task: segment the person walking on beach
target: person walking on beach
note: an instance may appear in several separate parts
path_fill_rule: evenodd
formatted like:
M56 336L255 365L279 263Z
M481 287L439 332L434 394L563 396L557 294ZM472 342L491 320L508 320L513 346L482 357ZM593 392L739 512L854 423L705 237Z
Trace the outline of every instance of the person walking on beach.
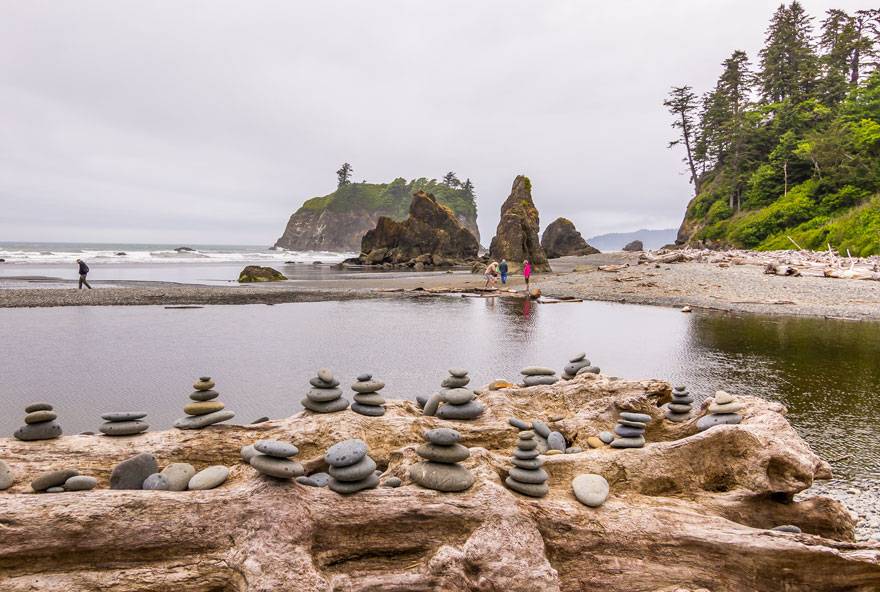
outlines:
M485 287L495 287L496 278L498 274L499 265L496 261L492 261L486 268L485 274L486 282Z
M507 278L509 269L506 259L502 259L499 266L499 269L501 280L502 285L506 285Z
M89 268L87 264L80 259L75 260L77 261L79 268L79 289L81 290L84 284L88 289L92 289L86 278L89 272Z
M531 266L528 260L524 260L523 265L523 274L525 281L527 294L530 293L530 288Z

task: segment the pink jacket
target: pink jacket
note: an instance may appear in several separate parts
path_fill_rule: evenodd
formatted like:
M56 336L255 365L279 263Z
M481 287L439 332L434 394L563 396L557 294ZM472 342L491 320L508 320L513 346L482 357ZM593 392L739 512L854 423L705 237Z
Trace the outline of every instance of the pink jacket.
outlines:
M531 265L532 264L528 263L524 265L523 270L523 276L528 279L531 275Z

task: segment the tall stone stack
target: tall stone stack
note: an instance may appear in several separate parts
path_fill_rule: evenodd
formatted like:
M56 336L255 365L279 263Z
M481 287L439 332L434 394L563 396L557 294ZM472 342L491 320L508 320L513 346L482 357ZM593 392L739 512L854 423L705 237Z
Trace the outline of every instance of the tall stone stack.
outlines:
M529 430L520 432L517 447L511 460L514 466L505 481L507 487L521 494L533 497L544 497L550 491L547 484L548 474L541 468L544 461L539 457L538 443L535 439L535 433Z
M597 374L601 371L598 367L592 366L590 360L586 358L586 354L581 352L571 358L565 367L561 378L565 380L570 380L579 374L586 373L593 373Z
M105 422L100 426L99 431L108 436L126 436L139 434L147 430L150 426L142 420L147 416L147 412L111 412L106 413L101 416Z
M417 463L410 467L409 474L411 479L420 486L430 489L443 492L458 492L466 490L473 485L475 478L469 470L457 463L467 459L470 455L469 449L459 443L460 435L458 431L448 428L439 428L426 431L424 435L427 443L419 446L415 452L426 461Z
M742 416L739 412L745 408L745 404L740 401L739 398L724 391L718 390L708 406L708 414L698 419L697 424L698 431L704 431L717 425L734 425L739 424L742 420Z
M17 429L14 433L14 437L23 441L33 441L53 439L62 436L62 429L60 425L56 423L57 415L53 410L53 406L47 403L40 402L29 405L25 408L26 415L25 418L25 425Z
M231 419L235 416L234 412L226 409L224 404L217 400L219 393L214 390L215 382L208 376L203 376L193 384L194 392L188 396L193 401L184 407L185 417L176 420L173 425L179 429L199 429Z
M309 380L312 387L306 394L306 398L300 401L304 408L317 413L330 413L342 411L349 407L349 401L342 397L342 391L338 387L340 383L328 368L320 368L316 376Z
M690 416L694 400L687 390L686 386L677 386L673 389L671 402L664 406L667 419L677 423L686 421Z
M651 415L632 412L621 412L617 424L614 429L615 438L610 445L614 448L641 448L645 445L645 440L644 436L647 425L651 420Z
M552 368L536 366L530 366L521 370L521 374L524 376L522 385L526 387L540 385L552 385L559 381L555 371Z
M368 454L368 448L366 443L359 439L350 439L338 443L330 447L325 454L324 460L329 466L330 481L329 488L334 491L341 494L351 494L366 489L376 488L379 484L379 479L376 473L376 463Z
M424 415L435 415L441 419L454 420L469 420L478 418L485 411L485 406L475 399L475 392L464 387L469 383L468 371L463 369L450 369L448 377L440 384L443 388L428 399L423 407Z
M287 480L296 478L304 474L304 467L299 463L289 459L298 454L298 448L291 443L268 439L257 441L253 446L256 453L250 457L249 464L260 473L274 478Z
M385 400L378 392L385 386L384 382L372 379L372 374L362 374L357 377L357 382L351 385L351 389L356 393L353 397L354 401L351 405L352 411L362 415L375 417L384 415L385 411Z

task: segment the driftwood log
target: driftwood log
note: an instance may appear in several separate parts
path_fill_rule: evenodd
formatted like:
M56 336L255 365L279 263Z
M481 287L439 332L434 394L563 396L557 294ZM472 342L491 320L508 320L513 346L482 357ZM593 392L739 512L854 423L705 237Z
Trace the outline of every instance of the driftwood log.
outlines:
M557 385L478 392L488 411L475 422L449 422L423 415L411 401L390 401L384 418L367 418L348 411L324 416L307 413L251 426L216 426L198 431L149 432L135 437L71 436L39 443L0 439L0 457L12 466L18 482L0 495L0 591L11 592L43 590L194 591L573 591L590 590L619 591L867 591L880 589L880 544L853 543L854 520L840 503L820 496L794 503L794 494L831 475L829 465L814 454L785 419L783 405L747 396L743 423L697 432L694 419L680 424L667 422L658 406L669 399L669 384L658 381L628 381L587 374ZM267 437L293 441L308 471L323 470L323 453L333 442L352 437L364 438L381 470L404 480L402 488L379 488L344 497L331 491L263 477L239 460L239 447ZM545 457L551 494L542 500L523 497L502 486L518 431L506 424L509 416L545 420L585 452ZM144 450L154 453L161 463L190 462L198 468L221 463L233 467L230 480L216 490L187 492L106 490L113 465ZM472 453L464 464L477 476L476 485L462 494L443 494L415 486L407 477L424 429L453 424ZM652 414L644 449L587 449L585 439L611 427L622 408ZM100 478L99 490L81 493L33 494L28 483L39 471L71 467ZM602 473L611 485L611 497L599 508L586 508L574 498L570 484L575 474ZM798 525L803 535L767 530L782 523Z

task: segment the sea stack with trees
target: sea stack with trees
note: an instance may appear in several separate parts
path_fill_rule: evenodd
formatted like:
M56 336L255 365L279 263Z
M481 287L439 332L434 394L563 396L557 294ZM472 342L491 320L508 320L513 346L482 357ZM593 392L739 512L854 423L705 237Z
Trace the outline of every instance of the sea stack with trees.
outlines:
M490 246L490 258L496 261L507 260L511 271L521 268L523 261L528 260L534 272L546 272L551 270L548 260L539 240L539 214L531 196L531 181L526 175L518 175L514 180L510 195L502 205L500 220Z

